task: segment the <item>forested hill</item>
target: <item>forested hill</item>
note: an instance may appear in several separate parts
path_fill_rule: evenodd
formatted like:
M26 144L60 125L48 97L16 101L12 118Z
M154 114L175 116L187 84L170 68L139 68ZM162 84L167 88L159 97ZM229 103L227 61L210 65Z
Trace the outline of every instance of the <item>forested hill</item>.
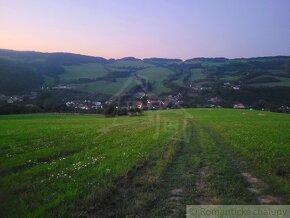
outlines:
M142 60L132 57L127 57L120 59L111 59L66 53L46 53L27 51L15 51L1 49L0 54L0 94L9 95L23 94L29 92L41 92L41 90L62 89L58 94L62 93L66 96L74 96L90 98L108 99L114 96L125 96L129 99L136 93L142 92L151 97L157 98L182 93L189 107L203 105L211 98L218 97L225 106L237 101L252 104L261 100L278 104L290 104L290 56L259 57L251 58L229 59L221 57L215 58L195 58L187 60L159 58L146 58Z

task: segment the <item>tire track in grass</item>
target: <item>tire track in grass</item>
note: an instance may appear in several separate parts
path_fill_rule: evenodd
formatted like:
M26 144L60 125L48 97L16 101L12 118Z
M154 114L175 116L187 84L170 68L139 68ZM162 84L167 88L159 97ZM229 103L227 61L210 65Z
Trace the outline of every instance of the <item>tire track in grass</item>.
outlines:
M193 124L193 130L194 134L193 136L195 139L195 145L197 148L198 153L194 155L198 155L200 160L198 169L197 174L198 177L195 184L198 195L196 199L195 198L196 204L205 205L217 204L218 200L217 196L213 193L212 188L209 183L208 180L208 167L205 158L207 154L204 150L204 149L201 143L203 143L202 138L201 132L196 123Z
M244 169L244 170L241 171L241 174L248 183L249 185L248 190L254 194L255 194L257 199L260 204L281 204L282 201L281 198L272 196L273 195L268 194L264 194L266 190L267 188L268 190L268 185L266 184L261 180L251 174Z
M211 188L210 187L207 181L207 167L203 166L203 163L201 163L200 173L199 174L199 178L195 185L196 185L196 188L199 194L198 198L196 200L198 204L203 205L212 205L217 204L218 200L218 198L212 194Z
M122 217L126 215L125 211L129 205L126 204L130 201L129 196L130 189L136 190L134 182L136 176L142 176L146 173L146 169L150 164L154 164L152 161L149 165L149 162L144 162L137 165L129 172L118 179L115 183L115 187L111 192L107 194L107 198L104 201L97 205L92 205L85 213L85 217Z
M185 204L193 204L197 194L195 188L196 172L198 167L199 161L193 158L193 148L192 144L182 142L179 146L178 150L172 161L168 165L161 178L160 182L160 186L159 193L160 197L157 203L153 209L149 212L148 217L183 217L185 213Z
M216 133L208 127L198 122L194 122L200 139L201 153L201 174L200 179L205 178L206 183L209 187L203 188L207 191L201 196L200 201L201 204L253 204L257 203L256 197L252 193L248 191L248 185L240 173L239 167L234 161L235 158ZM213 197L210 199L206 196L208 195Z
M177 151L172 161L168 165L161 178L160 182L159 195L160 197L156 203L155 207L148 213L146 217L185 217L186 211L186 205L199 204L199 199L204 198L205 194L206 181L204 181L204 171L202 172L201 164L202 164L200 156L202 151L199 142L199 137L197 133L190 122L187 122L186 127L186 133L184 136L184 140L180 143Z
M261 180L256 177L249 172L248 171L246 166L246 162L240 161L238 157L230 150L224 142L219 135L212 130L206 127L203 127L208 133L216 145L222 149L223 156L227 159L229 164L231 164L232 168L235 172L235 176L238 178L239 184L237 187L241 192L240 196L245 196L238 201L243 200L239 204L243 203L250 204L281 204L282 200L281 198L272 195L266 192L269 188L269 186ZM249 193L245 193L246 190ZM231 201L229 204L233 204Z
M162 146L159 151L156 151L154 155L148 160L137 165L127 173L115 181L115 185L103 202L91 205L89 209L85 213L87 218L88 217L146 217L145 215L154 205L159 196L159 179L167 164L170 162L176 151L178 140L173 140L170 142Z

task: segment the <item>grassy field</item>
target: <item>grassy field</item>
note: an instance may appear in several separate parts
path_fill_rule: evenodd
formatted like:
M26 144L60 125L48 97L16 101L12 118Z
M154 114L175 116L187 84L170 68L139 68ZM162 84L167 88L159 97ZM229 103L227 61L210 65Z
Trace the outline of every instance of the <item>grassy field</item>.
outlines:
M136 85L136 81L131 77L127 78L116 78L114 82L110 81L105 81L103 80L91 82L83 84L73 85L74 89L81 91L84 91L90 93L101 93L111 95L116 95L121 94L127 91L135 85Z
M205 79L206 77L206 75L202 73L202 69L192 69L191 71L191 75L190 80L196 80Z
M163 81L167 79L169 75L173 74L173 72L168 69L160 67L152 67L148 68L138 71L137 74L139 76L152 84L152 91L157 95L161 93L170 91L172 90L168 88L163 85Z
M185 86L184 81L185 76L180 76L182 77L177 78L179 79L173 80L173 84L174 83L180 86Z
M87 78L88 79L93 79L98 78L104 76L108 73L107 71L102 64L96 63L91 63L87 64L83 64L74 66L68 66L64 67L65 71L66 72L60 75L60 80L63 81L67 81L67 82L79 79Z
M79 62L62 65L50 67L46 66L38 72L42 74L43 86L54 87L52 86L64 85L88 95L95 94L111 96L122 90L127 94L135 94L131 91L140 88L140 81L136 80L135 75L140 78L145 80L150 83L149 95L154 98L163 97L166 95L175 95L188 87L189 81L202 82L207 82L206 86L211 86L219 81L229 81L243 85L244 88L262 88L269 87L273 88L290 87L290 80L288 76L287 66L288 62L284 59L277 63L272 63L276 58L262 61L268 67L246 59L237 59L220 62L208 59L200 60L193 60L189 62L155 61L133 60L127 59L106 61L94 63L85 63ZM264 77L274 77L281 81L271 82L256 81L256 79L261 79ZM254 78L246 79L244 78L248 71L258 75ZM37 59L28 59L24 61L26 64L37 63ZM133 83L126 84L129 79ZM197 64L195 67L187 64ZM40 62L46 59L39 59ZM213 79L212 74L217 80Z
M73 66L64 66L65 73L60 74L60 81L68 83L80 79L94 79L103 77L107 75L110 71L112 72L125 71L129 68L142 68L136 72L140 77L145 79L152 84L152 92L157 95L166 92L172 91L171 89L167 88L163 85L163 81L167 79L169 75L173 73L173 72L165 68L159 67L155 67L154 65L142 62L143 61L119 61L112 64L104 65L98 63L84 64ZM115 81L101 80L79 84L75 84L71 85L74 89L85 92L92 93L100 93L110 95L114 95L122 90L127 91L131 88L136 85L136 82L131 75L127 77L119 78L115 79ZM48 85L51 84L50 78L45 78L45 80Z
M290 78L280 77L277 76L273 77L279 80L281 81L275 82L259 83L254 84L250 84L251 86L260 87L271 87L280 86L289 87L290 85Z
M0 116L0 217L54 217L91 216L96 217L136 215L143 217L162 217L166 216L183 217L186 204L290 204L290 116L286 114L279 114L267 112L240 110L187 109L181 110L148 111L143 116L129 117L105 118L99 115L72 115L48 114Z

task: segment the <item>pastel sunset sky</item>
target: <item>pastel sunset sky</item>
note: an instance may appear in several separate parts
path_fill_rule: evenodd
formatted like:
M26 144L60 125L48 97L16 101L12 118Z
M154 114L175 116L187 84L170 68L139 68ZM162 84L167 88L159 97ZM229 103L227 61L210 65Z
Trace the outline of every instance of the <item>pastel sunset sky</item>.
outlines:
M0 48L20 50L30 50L52 52L70 52L110 58L118 58L128 56L134 56L139 58L152 57L181 58L186 59L196 57L245 57L279 55L290 55L290 0L143 0L11 0L0 0Z

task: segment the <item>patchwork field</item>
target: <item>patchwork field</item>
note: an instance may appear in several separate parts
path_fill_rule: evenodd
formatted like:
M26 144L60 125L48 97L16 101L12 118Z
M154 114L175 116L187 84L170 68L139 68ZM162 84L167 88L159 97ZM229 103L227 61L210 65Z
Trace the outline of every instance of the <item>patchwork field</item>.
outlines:
M135 84L136 86L136 81L131 77L129 78L121 78L115 79L115 81L114 82L108 81L103 81L103 80L92 82L87 83L83 84L74 85L73 87L78 90L84 91L92 93L102 93L111 95L111 96L126 92L126 91L130 90L130 88L134 87Z
M191 75L190 80L194 80L192 81L196 80L205 79L206 77L206 75L202 73L202 69L195 69L191 70Z
M65 71L60 77L60 80L68 82L75 80L84 78L89 79L93 79L101 77L106 75L107 74L107 70L105 69L103 65L96 63L92 63L88 64L85 64L73 66L68 66L64 67Z
M105 118L99 115L73 115L49 114L0 116L0 217L96 217L121 216L162 217L166 216L183 217L186 204L290 204L290 116L286 114L244 110L233 110L188 109L182 110L147 111L144 116Z
M138 71L137 74L139 76L144 79L145 79L146 82L150 82L151 83L153 87L152 88L154 93L160 94L164 92L170 92L170 89L169 89L163 85L163 82L168 76L173 74L173 72L165 68L157 67L152 67L142 70Z

